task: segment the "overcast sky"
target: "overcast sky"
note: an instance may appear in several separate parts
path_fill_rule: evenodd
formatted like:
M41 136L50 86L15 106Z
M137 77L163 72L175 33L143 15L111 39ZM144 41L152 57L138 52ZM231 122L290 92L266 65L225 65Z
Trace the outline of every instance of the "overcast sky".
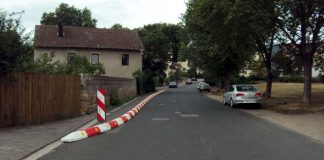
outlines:
M86 7L92 11L92 16L97 19L97 27L100 28L106 27L107 28L111 27L113 24L117 23L121 24L126 27L133 29L134 28L141 27L146 24L158 23L161 22L172 23L176 23L180 22L181 14L185 12L186 8L185 2L188 0L63 0L59 1L53 0L0 0L1 4L0 8L4 11L10 12L15 11L25 11L21 19L23 27L25 27L27 31L33 30L35 25L40 24L41 15L45 12L54 12L56 7L58 7L61 2L66 3L80 9Z

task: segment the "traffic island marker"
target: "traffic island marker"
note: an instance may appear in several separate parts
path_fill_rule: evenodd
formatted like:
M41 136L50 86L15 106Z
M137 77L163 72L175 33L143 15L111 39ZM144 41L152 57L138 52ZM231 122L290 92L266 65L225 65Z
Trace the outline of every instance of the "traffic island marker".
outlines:
M147 97L129 111L124 114L118 118L112 120L108 122L105 122L101 124L96 125L80 131L76 131L71 133L67 135L62 138L61 139L62 142L72 142L80 140L100 134L113 129L127 122L133 117L138 114L139 111L153 98L164 91L165 90L161 90Z

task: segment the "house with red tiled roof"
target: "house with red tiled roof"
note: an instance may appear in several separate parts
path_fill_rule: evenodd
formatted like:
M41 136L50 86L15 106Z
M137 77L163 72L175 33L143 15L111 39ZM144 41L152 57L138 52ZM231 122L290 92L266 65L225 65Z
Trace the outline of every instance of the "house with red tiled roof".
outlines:
M53 61L58 60L62 62L68 62L69 57L76 55L84 56L88 58L91 63L95 63L99 62L103 64L106 72L105 75L111 77L126 78L133 79L133 73L138 70L142 69L142 53L144 49L143 45L136 31L126 30L104 29L85 27L68 26L58 25L59 26L51 25L38 25L35 27L34 58L36 58L42 55L53 55Z

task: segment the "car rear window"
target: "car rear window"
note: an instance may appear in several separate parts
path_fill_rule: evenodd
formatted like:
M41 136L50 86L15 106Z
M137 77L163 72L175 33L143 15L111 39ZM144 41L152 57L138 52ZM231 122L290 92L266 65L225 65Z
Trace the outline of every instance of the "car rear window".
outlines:
M247 91L257 91L257 89L253 86L238 86L236 87L237 91L244 91L242 92Z
M204 83L206 82L201 82L201 85L204 86L208 86L210 84Z

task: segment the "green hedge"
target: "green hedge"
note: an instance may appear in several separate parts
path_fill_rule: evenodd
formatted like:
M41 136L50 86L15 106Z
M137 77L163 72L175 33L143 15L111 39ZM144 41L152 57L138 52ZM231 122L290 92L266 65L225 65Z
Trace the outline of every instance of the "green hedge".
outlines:
M291 77L281 77L274 79L275 82L279 82L292 83L304 83L304 77L302 76L293 76ZM315 83L324 83L324 76L322 75L318 76L320 77L312 78L312 82Z

